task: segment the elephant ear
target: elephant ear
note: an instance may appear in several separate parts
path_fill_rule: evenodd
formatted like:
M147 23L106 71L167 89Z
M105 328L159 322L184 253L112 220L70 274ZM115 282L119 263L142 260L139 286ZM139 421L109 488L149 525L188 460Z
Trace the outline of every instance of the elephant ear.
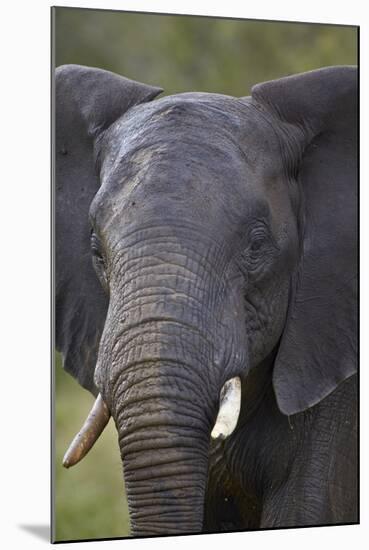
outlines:
M163 90L126 79L110 72L98 69L74 65L64 65L55 70L55 148L54 152L55 166L55 258L56 286L55 308L56 330L56 349L62 352L64 368L77 379L83 387L96 394L93 378L98 348L108 306L108 298L100 285L93 269L90 250L90 230L88 216L90 204L100 185L99 176L95 166L94 143L109 126L132 106L149 101L158 95Z
M273 384L279 408L283 413L290 415L312 407L330 393L343 381L356 372L357 306L356 289L357 273L357 70L353 67L330 67L257 85L252 89L252 96L263 109L272 113L285 136L299 136L301 157L298 161L297 183L301 191L302 227L301 236L302 252L287 320L273 372Z

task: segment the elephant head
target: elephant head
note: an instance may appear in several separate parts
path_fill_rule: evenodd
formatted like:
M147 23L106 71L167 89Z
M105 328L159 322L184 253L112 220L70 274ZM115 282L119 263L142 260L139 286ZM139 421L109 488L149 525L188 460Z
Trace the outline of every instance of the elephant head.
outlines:
M161 90L95 68L67 65L56 69L56 346L63 354L64 368L99 399L65 461L69 467L87 451L112 414L118 431L133 535L201 532L211 436L223 439L235 429L240 406L249 406L242 397L249 372L270 359L276 401L282 414L293 415L316 405L355 371L356 167L356 68L330 67L256 85L250 97L237 98L212 93L186 93L155 99Z

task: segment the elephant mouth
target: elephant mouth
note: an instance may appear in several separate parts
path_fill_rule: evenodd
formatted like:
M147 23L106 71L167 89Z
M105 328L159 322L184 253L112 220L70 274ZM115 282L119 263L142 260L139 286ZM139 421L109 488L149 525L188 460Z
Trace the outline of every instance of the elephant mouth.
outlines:
M63 467L69 468L80 462L86 456L98 439L107 425L111 415L107 406L103 400L101 394L99 394L81 429L74 438L63 458ZM225 382L220 392L219 403L219 411L213 428L211 432L212 439L218 440L223 440L230 436L236 427L239 416L241 405L241 381L238 376L232 378Z

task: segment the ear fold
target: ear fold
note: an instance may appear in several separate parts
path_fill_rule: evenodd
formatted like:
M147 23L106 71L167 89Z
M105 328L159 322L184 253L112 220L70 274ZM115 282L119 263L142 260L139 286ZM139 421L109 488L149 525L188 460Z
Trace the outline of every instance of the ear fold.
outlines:
M275 123L281 127L286 140L293 133L300 136L302 154L297 180L302 196L302 257L295 279L295 286L285 329L276 360L273 376L274 389L281 412L289 415L302 411L316 404L331 392L344 380L356 372L357 365L356 344L357 332L356 291L357 269L357 70L353 67L332 67L257 85L252 91L253 98L275 117Z
M93 378L98 348L108 306L108 298L100 286L92 265L90 249L90 231L88 215L90 204L100 185L93 152L94 140L119 117L131 107L150 100L157 96L163 90L132 81L103 70L74 65L65 65L56 69L55 80L55 215L56 321L56 348L63 353L63 367L78 380L82 386L96 394Z

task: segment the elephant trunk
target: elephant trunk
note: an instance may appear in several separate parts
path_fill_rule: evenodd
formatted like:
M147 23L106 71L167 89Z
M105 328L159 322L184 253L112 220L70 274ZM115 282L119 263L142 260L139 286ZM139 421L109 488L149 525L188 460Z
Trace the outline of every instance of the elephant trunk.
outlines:
M112 399L112 412L118 431L133 535L169 534L201 531L207 473L210 433L214 416L214 404L210 400L205 379L210 367L207 361L196 358L195 354L189 352L190 342L195 336L192 329L169 319L143 322L136 326L134 337L129 329L125 336L130 340L131 354L139 354L138 360L126 358L124 369L115 384ZM149 333L145 337L146 324L150 325Z
M111 261L114 265L110 279L110 302L104 331L100 343L95 379L116 424L123 463L132 534L139 535L200 532L202 528L210 439L217 415L221 388L234 374L225 367L233 353L233 341L226 332L224 309L226 290L224 275L227 261L224 251L209 239L206 244L187 239L188 230L173 229L169 238L163 228L135 231L120 242ZM235 420L227 419L227 408L237 416L239 408L238 380L230 384L231 391L223 391L225 405L213 437L226 437L235 426Z
M222 294L210 269L206 269L206 256L199 264L193 257L196 252L185 250L182 243L180 251L165 243L162 247L151 245L149 257L144 251L128 249L133 261L125 255L125 272L116 285L111 285L110 305L104 334L101 342L97 378L117 427L130 514L132 535L139 535L200 532L202 527L210 438L217 412L220 388L223 383L219 361L214 361L217 340L222 341L217 323L217 300Z
M124 468L125 482L130 514L132 535L169 534L201 531L207 471L210 423L196 398L196 389L190 387L182 377L168 372L184 368L183 364L163 363L154 367L159 371L158 375L146 373L149 368L141 363L142 379L134 381L134 387L124 390L121 401L114 413L119 435L119 442Z

